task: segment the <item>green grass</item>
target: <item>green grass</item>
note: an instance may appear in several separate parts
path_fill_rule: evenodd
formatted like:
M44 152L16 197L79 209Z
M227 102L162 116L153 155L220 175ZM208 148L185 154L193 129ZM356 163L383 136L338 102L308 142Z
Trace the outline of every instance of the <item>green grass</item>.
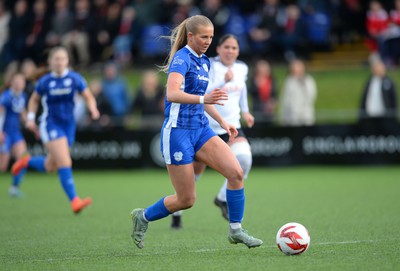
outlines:
M173 191L166 170L75 172L77 188L81 196L91 195L93 199L93 205L78 216L73 215L55 175L28 173L22 186L26 196L21 200L9 198L6 193L10 176L6 174L1 175L0 193L0 270L294 270L385 270L394 270L400 267L400 232L399 199L400 183L398 179L400 167L300 167L296 168L254 169L246 185L246 209L244 225L252 234L265 240L262 247L248 250L244 245L230 245L227 240L227 225L212 202L222 180L214 171L208 170L197 185L197 201L195 206L183 214L184 230L172 232L169 228L170 218L151 223L146 238L145 247L142 251L135 247L130 238L131 223L129 213L134 207L145 207ZM289 257L280 252L275 245L275 235L280 226L291 221L302 223L308 228L311 236L311 246L304 255Z

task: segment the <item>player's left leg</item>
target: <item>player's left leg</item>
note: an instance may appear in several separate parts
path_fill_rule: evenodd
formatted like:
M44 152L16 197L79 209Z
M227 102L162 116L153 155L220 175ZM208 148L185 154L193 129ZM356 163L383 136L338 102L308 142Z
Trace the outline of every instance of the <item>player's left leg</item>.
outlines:
M255 238L247 233L242 227L241 223L244 215L244 209L245 201L243 177L243 171L238 161L226 143L217 137L213 137L206 142L196 154L196 158L201 161L202 161L222 174L228 180L227 189L227 199L230 227L228 237L229 242L233 244L242 243L249 247L258 247L263 243L262 240Z

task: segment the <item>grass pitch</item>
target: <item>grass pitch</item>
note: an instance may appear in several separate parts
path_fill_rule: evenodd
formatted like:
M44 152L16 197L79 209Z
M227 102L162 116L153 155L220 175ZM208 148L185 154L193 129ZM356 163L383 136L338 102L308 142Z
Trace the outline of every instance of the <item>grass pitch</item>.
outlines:
M197 185L197 202L191 210L185 211L183 218L184 230L174 231L169 229L170 218L151 223L146 237L145 248L140 250L135 247L130 237L131 228L130 211L136 207L146 207L165 195L173 192L166 170L75 172L77 190L82 197L88 195L92 196L93 205L78 216L74 216L58 182L57 176L28 173L22 186L26 196L22 199L14 199L7 196L10 174L0 175L0 233L0 270L294 270L395 270L400 268L400 203L399 199L400 183L400 167L301 167L295 168L253 169L246 184L246 210L243 225L252 234L264 240L264 244L261 248L249 249L242 245L230 245L227 240L227 224L212 202L222 181L219 175L208 169ZM311 236L311 246L305 254L300 256L286 256L275 246L275 236L278 229L284 224L291 221L301 223L307 227Z

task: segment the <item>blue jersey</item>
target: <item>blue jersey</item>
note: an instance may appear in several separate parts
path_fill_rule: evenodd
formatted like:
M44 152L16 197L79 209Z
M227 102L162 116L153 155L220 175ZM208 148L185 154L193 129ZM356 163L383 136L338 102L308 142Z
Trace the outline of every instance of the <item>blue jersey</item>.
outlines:
M79 74L75 72L67 70L62 76L58 76L54 73L49 73L40 78L36 87L36 91L42 98L43 113L39 121L47 123L49 122L70 125L74 125L74 117L73 113L74 107L74 96L76 92L81 93L87 86L85 79Z
M25 110L26 106L27 99L25 93L22 93L17 95L12 92L11 89L7 89L0 97L0 104L5 110L5 119L4 124L3 131L9 134L20 131L20 119L21 113Z
M186 46L177 51L172 60L169 69L169 73L174 72L181 73L184 77L184 81L181 87L181 91L191 94L202 96L204 95L207 88L209 79L208 75L210 64L208 57L203 54L199 56L188 46ZM208 120L204 113L204 104L182 104L169 102L165 98L165 111L164 113L166 118L165 123L168 126L187 129L197 129L208 125Z

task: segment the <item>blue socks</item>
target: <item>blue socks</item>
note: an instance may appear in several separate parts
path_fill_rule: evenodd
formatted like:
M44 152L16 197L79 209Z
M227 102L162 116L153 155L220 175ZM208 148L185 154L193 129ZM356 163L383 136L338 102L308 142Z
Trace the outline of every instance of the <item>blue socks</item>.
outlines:
M243 218L245 201L244 188L237 190L231 190L227 189L226 192L228 211L230 223L241 223Z
M72 171L71 167L66 167L64 168L60 168L58 169L58 173L60 181L65 193L68 197L71 202L77 195L75 189L74 180L72 175Z
M35 169L37 171L42 172L46 172L45 165L45 156L34 156L30 158L28 163L28 167Z
M13 177L12 185L16 187L18 187L22 181L23 179L24 174L26 173L27 169L23 168L25 169L22 169L20 173L18 175L14 176Z
M145 214L144 216L147 221L153 221L158 220L167 216L171 214L171 212L165 207L164 202L164 197L154 204L145 209Z

